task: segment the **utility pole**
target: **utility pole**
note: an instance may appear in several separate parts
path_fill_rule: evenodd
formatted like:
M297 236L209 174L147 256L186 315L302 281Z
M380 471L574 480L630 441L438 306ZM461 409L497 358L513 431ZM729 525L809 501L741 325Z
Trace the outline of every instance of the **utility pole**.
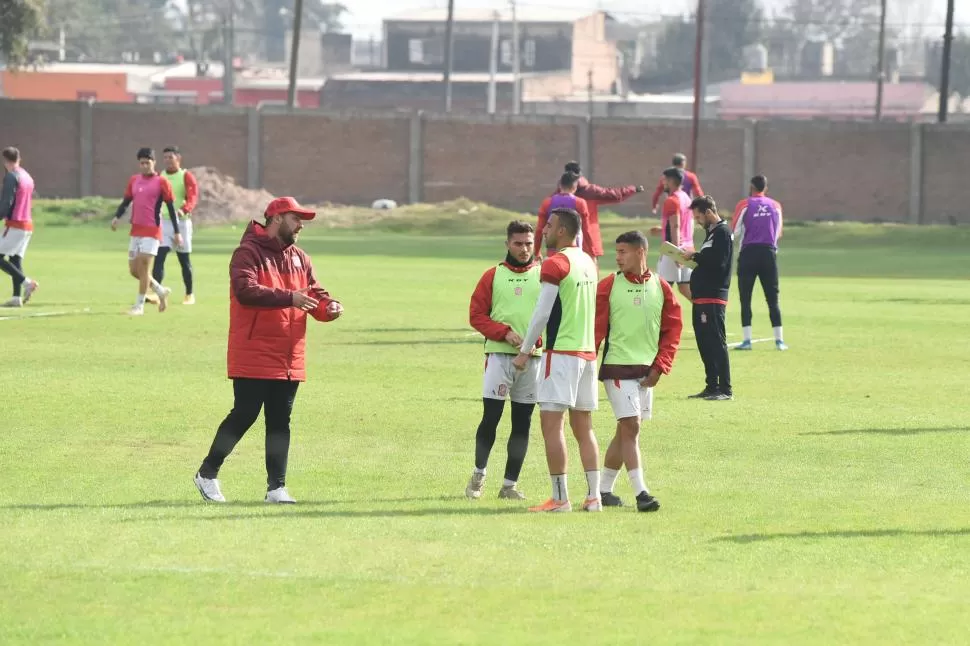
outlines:
M950 67L954 21L954 10L955 0L948 0L942 60L941 82L940 91L939 112L938 119L940 123L946 123L949 104Z
M235 0L229 0L227 10L225 26L224 45L223 98L224 105L234 105L234 56L235 52L234 39L235 34L234 21L234 8Z
M589 68L587 75L588 110L588 117L591 124L594 117L594 96L593 73L593 69Z
M300 40L300 36L302 24L303 0L295 0L293 27L289 75L288 92L288 105L290 109L296 108L297 90L298 59Z
M878 51L878 67L877 90L875 119L880 122L882 118L883 108L884 88L886 76L885 67L885 44L886 30L887 0L881 0L881 12L879 28Z
M519 29L516 7L516 0L510 0L513 26L512 46L513 68L513 114L520 114L521 108L520 60Z
M500 26L500 13L496 10L493 14L493 20L491 40L489 76L488 95L488 113L493 116L496 112L497 96L496 78L498 65Z
M691 155L689 163L696 169L698 165L698 147L699 131L702 107L705 100L706 88L707 59L706 26L706 0L698 0L696 20L695 58L694 73L694 95L693 118L691 141Z
M444 111L450 114L452 105L452 89L451 80L453 61L453 49L454 9L454 0L449 0L448 4L445 41L444 64Z

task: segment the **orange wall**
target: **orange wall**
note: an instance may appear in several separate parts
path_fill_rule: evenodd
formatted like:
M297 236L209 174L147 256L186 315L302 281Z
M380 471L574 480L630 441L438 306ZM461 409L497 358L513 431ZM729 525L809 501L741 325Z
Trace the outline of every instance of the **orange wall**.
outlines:
M52 100L78 100L79 92L91 95L99 102L119 102L128 103L133 102L133 97L127 92L127 75L123 73L77 73L55 72L35 72L27 71L13 72L5 70L0 73L0 80L5 98L17 99Z

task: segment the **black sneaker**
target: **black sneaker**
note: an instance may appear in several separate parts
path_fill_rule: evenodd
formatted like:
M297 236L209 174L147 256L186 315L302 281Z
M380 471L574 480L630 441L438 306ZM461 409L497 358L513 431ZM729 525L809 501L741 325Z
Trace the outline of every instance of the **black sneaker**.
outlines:
M729 393L724 393L718 392L710 395L704 398L705 400L710 401L729 401L733 400L733 395Z
M601 492L601 498L603 507L623 507L624 505L622 499L615 494L611 492Z
M704 390L697 394L688 396L688 399L704 399L708 398L716 393L716 391L709 388L705 388Z
M660 510L660 504L657 499L647 492L641 492L637 497L637 508L639 512L654 512Z

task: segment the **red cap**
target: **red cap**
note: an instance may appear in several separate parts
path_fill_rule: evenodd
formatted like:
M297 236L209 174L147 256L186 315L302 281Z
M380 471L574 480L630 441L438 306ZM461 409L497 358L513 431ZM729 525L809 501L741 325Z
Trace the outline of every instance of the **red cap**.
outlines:
M292 197L280 197L271 201L264 212L265 217L270 217L287 213L294 213L304 220L311 220L315 218L316 213L303 207Z

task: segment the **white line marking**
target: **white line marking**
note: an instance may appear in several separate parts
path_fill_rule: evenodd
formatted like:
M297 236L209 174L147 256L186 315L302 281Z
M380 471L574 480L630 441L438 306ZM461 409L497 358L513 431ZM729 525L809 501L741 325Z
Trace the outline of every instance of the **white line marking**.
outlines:
M776 339L772 338L762 338L760 339L752 339L751 344L758 343L773 341ZM728 344L730 348L738 347L742 343L734 343L732 344Z
M16 320L32 318L44 317L61 316L75 314L91 313L90 308L83 308L85 309L67 311L51 312L42 312L27 314L16 316L0 316L0 321L9 320Z

